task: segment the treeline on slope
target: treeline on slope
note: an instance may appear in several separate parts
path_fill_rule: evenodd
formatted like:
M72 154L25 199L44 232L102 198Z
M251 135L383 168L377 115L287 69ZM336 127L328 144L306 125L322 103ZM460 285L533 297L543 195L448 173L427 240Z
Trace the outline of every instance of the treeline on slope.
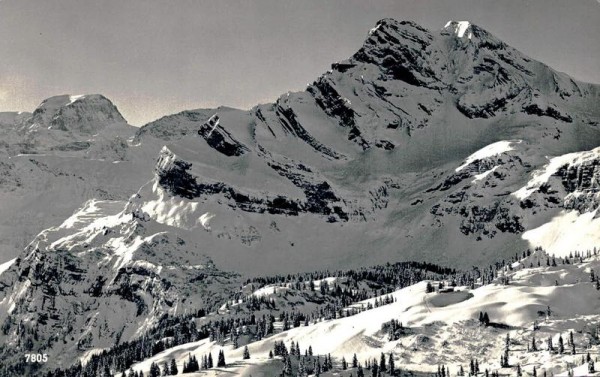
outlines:
M354 313L341 313L340 309L358 301L389 293L397 289L428 279L451 279L463 283L476 280L476 274L459 272L452 269L429 263L411 262L396 263L343 271L322 271L291 275L279 275L249 279L247 283L258 286L266 284L298 284L326 277L345 277L347 284L343 286L335 285L323 285L314 291L313 302L318 308L303 314L301 310L288 311L278 308L277 301L264 298L243 297L240 292L230 298L230 302L244 301L247 305L238 305L239 309L221 313L215 308L198 308L195 313L176 316L164 315L158 322L140 338L122 343L91 357L85 365L78 363L69 368L46 372L45 376L85 377L113 375L125 371L135 363L153 356L167 348L208 338L223 343L226 338L241 345L269 336L277 331L274 325L277 319L272 313L275 311L282 326L282 331L318 320L324 320ZM14 364L0 366L0 376L41 374L42 365L28 364L23 361ZM379 299L361 311L391 302L390 297ZM310 283L305 288L310 291Z
M159 322L140 338L122 343L91 357L85 365L78 364L66 369L58 369L45 373L46 377L80 377L107 376L126 371L135 363L151 357L164 350L178 345L209 338L223 345L227 339L237 347L269 336L277 332L274 325L276 321L275 313L282 324L281 331L302 325L307 326L314 322L347 316L393 302L392 296L385 296L398 289L426 280L444 280L450 285L472 286L490 283L499 276L498 272L507 266L507 261L502 261L482 269L476 268L466 272L423 262L402 262L338 271L325 271L251 278L245 282L252 290L268 285L288 286L300 291L312 292L315 296L307 296L318 308L305 312L298 307L290 311L281 308L273 297L258 297L237 292L225 304L226 312L222 313L214 308L198 308L195 313L176 316L164 315ZM26 375L39 372L40 366L20 362L9 366L0 366L0 376ZM343 283L321 284L317 290L313 283L329 277L343 278ZM341 310L355 303L376 297L372 303L347 310Z

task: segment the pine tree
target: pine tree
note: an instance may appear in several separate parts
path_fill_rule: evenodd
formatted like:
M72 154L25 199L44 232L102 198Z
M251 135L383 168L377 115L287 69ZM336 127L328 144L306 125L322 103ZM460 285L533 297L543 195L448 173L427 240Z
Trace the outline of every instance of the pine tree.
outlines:
M347 363L345 357L342 357L342 370L347 370Z
M210 369L214 367L213 362L212 353L209 353L208 355L207 368Z
M533 377L537 377L537 373L536 366L533 366L532 375Z
M247 344L244 348L243 355L243 359L250 359L250 354Z
M356 354L357 353L354 353L352 361L352 368L357 368L358 366L358 360Z
M388 360L389 368L389 372L392 377L395 373L395 364L394 360L393 355L391 352L389 355L389 362Z
M559 335L559 343L558 350L559 354L563 354L564 352L564 342L562 336L563 335Z
M504 367L509 367L510 363L509 362L509 353L510 341L510 337L508 333L507 332L505 343L505 347L503 356L501 359L501 366Z
M537 351L537 347L536 343L535 334L533 334L531 346L531 351L535 352Z
M217 367L225 367L226 365L225 359L224 352L225 351L221 350L219 352L218 358Z
M301 357L298 364L298 371L297 376L300 377L305 377L307 374L305 365L303 356Z
M595 368L594 361L590 359L588 362L588 372L591 373L595 373Z
M170 374L173 375L173 376L178 374L178 370L176 362L174 358L172 358L170 364Z
M362 367L359 363L357 371L357 377L364 377L364 372Z
M152 377L160 377L160 369L158 365L154 362L152 362L150 368L149 376Z
M168 363L165 361L163 364L162 372L162 376L169 376L170 374L170 369Z
M426 289L426 293L430 293L434 292L434 289L432 284L430 283L432 282L427 282Z
M386 361L384 353L382 352L380 357L379 370L382 372L386 372L387 370Z
M268 357L270 358L268 359L272 359L274 356L272 350L270 350L269 353Z
M517 367L517 377L522 377L522 372L520 364L518 364Z
M372 377L378 377L379 369L378 363L375 359L371 365L371 367Z
M188 362L188 372L195 372L199 370L199 366L196 358L195 355L191 355Z
M285 356L284 359L284 363L283 374L286 375L290 375L292 374L291 357L289 356Z

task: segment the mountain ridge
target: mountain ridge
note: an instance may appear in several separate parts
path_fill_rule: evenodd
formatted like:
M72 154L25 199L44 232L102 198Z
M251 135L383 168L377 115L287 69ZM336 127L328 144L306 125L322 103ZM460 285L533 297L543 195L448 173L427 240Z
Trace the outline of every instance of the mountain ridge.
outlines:
M47 313L34 348L50 341L53 355L68 364L78 354L138 336L137 323L155 324L161 314L197 309L237 284L237 274L252 276L274 270L284 273L330 268L345 268L412 259L464 268L486 265L540 244L558 254L566 251L550 238L544 224L565 223L576 210L580 225L591 233L600 227L595 215L600 187L595 182L599 179L600 111L592 105L598 98L598 85L579 83L518 52L475 25L449 24L451 30L429 31L413 23L384 19L372 30L361 48L351 58L336 63L303 91L282 94L274 103L258 105L248 111L228 108L190 110L166 116L133 131L105 97L55 97L44 105L52 110L33 112L43 123L25 155L7 147L6 177L36 166L49 181L86 202L68 218L38 234L0 278L0 319L8 328L1 337L5 344L20 349L17 322L36 323L36 312ZM24 196L35 194L33 183L6 181L5 186ZM86 144L69 148L55 148L75 134ZM119 326L109 324L115 308L123 311ZM54 115L66 115L53 129ZM104 139L89 139L96 128ZM86 107L86 98L102 109ZM595 239L574 246L588 248Z

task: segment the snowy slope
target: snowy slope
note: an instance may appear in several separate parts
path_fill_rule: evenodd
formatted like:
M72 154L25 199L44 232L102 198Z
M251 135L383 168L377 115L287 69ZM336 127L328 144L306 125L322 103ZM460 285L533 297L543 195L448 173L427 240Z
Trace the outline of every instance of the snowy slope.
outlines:
M252 356L250 360L242 360L242 348L234 349L229 341L224 346L207 340L176 346L133 366L134 370L148 371L152 362L162 363L174 357L181 368L190 353L201 359L202 355L224 350L230 367L202 373L201 375L221 375L232 374L244 376L261 371L257 366L269 363L268 352L272 350L275 342L283 341L288 347L293 342L298 342L302 349L312 347L314 353L322 355L331 354L338 366L342 357L349 361L355 352L360 361L379 357L381 353L394 355L396 366L406 370L435 372L438 365L447 365L455 376L461 365L468 372L470 358L478 359L481 371L485 369L511 375L516 374L516 366L520 365L525 373L531 373L534 365L538 371L566 375L567 365L580 365L581 356L589 353L597 356L598 346L587 347L595 333L600 309L600 293L589 280L590 269L600 269L600 259L595 255L582 262L554 267L529 267L530 262L536 266L539 259L544 266L546 257L539 253L520 261L515 270L502 273L511 280L509 286L496 283L473 289L458 287L454 293L426 293L426 283L422 282L392 293L396 302L376 308L348 317L314 323L285 331L263 340L250 343L248 347ZM547 351L546 338L552 337L557 347L559 334L563 336L566 345L569 331L573 331L577 354L571 355L570 350L563 355ZM398 340L389 340L387 332L381 326L392 319L400 321L406 329ZM511 368L501 368L499 361L504 348L506 333L512 338L509 353ZM480 312L487 312L494 325L487 327L481 325L477 319ZM525 349L533 340L534 335L539 351L529 352ZM586 363L576 375L588 375ZM538 323L540 329L533 331L534 320ZM547 316L548 307L552 313Z

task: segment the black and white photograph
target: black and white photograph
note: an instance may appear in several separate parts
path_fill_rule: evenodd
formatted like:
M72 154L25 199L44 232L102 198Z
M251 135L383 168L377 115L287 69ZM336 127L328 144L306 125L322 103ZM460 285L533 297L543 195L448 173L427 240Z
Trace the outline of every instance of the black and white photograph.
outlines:
M600 0L0 0L0 377L456 377L551 377L600 376Z

